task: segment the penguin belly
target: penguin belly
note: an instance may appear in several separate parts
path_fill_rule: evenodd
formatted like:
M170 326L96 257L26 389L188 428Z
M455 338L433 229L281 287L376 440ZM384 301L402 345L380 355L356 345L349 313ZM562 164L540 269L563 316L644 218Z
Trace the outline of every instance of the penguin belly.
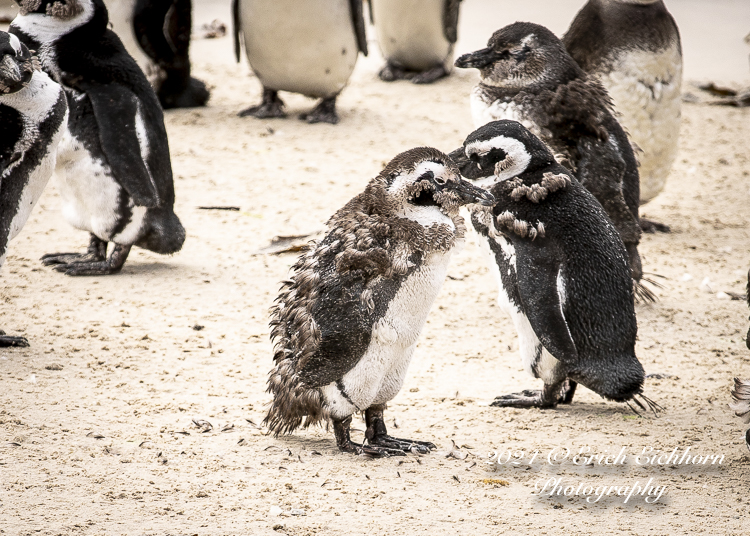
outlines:
M636 155L640 162L640 203L645 203L654 198L664 187L670 170L677 154L681 116L681 92L682 64L679 49L676 44L660 52L638 51L622 52L608 71L597 75L610 94L614 104L618 119L637 147Z
M58 145L67 126L67 110L64 118L49 140L44 140L45 146L40 145L35 149L43 152L40 163L32 170L23 189L18 205L18 210L11 221L8 240L12 240L20 232L41 195L55 168ZM16 93L4 97L3 103L21 110L24 115L36 125L47 119L54 110L55 105L60 97L65 98L61 91L60 86L52 82L46 74L40 72L35 74L29 86ZM26 105L22 106L20 101L25 101ZM37 106L28 106L36 102Z
M385 314L373 325L370 345L358 363L339 381L321 388L324 400L333 417L341 418L374 405L386 403L395 397L402 387L408 367L429 312L446 276L451 252L429 254L424 264L404 281L389 304Z
M57 185L63 200L63 215L70 225L78 229L90 232L101 239L124 245L131 245L140 238L147 209L133 205L132 199L116 180L99 145L98 130L88 97L83 94L77 94L68 99L71 119L59 145L56 172Z
M240 17L247 56L251 67L265 88L293 92L316 98L325 98L337 95L346 85L355 65L359 51L357 44L348 0L240 0Z
M559 363L544 347L534 331L527 317L519 305L510 297L519 293L513 291L517 284L516 265L516 254L515 249L511 243L500 234L495 238L485 237L485 240L479 240L488 258L488 263L490 270L494 275L498 286L498 305L511 316L519 338L519 351L522 362L527 373L536 378L542 379L546 384L553 384L559 381L561 373ZM490 245L489 240L494 240L495 246Z
M385 58L396 65L415 71L423 71L442 64L449 73L452 66L453 45L446 39L444 31L444 12L445 0L374 0L371 4L379 46Z

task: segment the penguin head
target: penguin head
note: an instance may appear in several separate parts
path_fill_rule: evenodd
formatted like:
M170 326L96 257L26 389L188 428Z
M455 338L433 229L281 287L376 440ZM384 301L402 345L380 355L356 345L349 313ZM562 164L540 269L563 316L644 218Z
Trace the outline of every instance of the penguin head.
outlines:
M11 24L43 43L53 41L93 21L97 22L96 26L106 29L108 18L107 9L102 0L15 0L21 9L19 15Z
M533 23L517 22L495 32L489 40L486 48L459 57L455 62L455 66L461 68L476 68L480 70L482 84L498 87L518 89L551 80L556 81L564 77L566 71L571 69L579 71L575 62L566 51L561 41L547 28Z
M462 174L482 188L490 188L495 184L509 180L523 174L545 168L556 164L554 157L546 145L518 122L510 120L501 120L488 123L471 133L464 142L464 146L451 153L451 157L457 161Z
M447 155L433 148L420 147L399 154L386 166L375 181L383 188L385 200L397 213L410 212L419 207L427 211L431 209L444 213L454 213L461 205L477 203L490 207L495 201L492 194L462 179L456 165Z
M27 86L31 79L34 72L41 68L37 59L29 50L15 35L0 31L0 95L16 92Z

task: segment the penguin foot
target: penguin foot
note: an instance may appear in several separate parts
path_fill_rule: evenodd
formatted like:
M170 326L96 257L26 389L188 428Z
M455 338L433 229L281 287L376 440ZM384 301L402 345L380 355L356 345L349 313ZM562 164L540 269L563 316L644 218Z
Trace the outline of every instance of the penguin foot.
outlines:
M339 117L336 112L335 108L336 100L336 96L323 99L309 112L300 114L299 119L311 123L319 123L323 122L333 124L337 124L339 121Z
M408 452L426 454L437 448L433 443L406 439L395 438L388 435L383 415L385 404L372 406L365 411L365 419L367 427L365 435L369 446L398 451L402 454Z
M25 337L17 336L12 336L6 335L4 331L0 330L0 347L29 347L30 345L28 341Z
M95 276L116 274L120 272L128 256L132 246L116 244L109 258L101 261L77 261L65 264L59 264L53 268L54 270L70 276Z
M450 74L443 65L439 65L416 74L411 78L411 82L415 84L430 84L442 78L446 77Z
M497 397L489 406L506 407L527 409L532 408L551 409L556 407L560 403L564 403L568 404L572 402L573 397L577 383L571 380L554 384L545 384L542 390L525 390L519 393L514 393Z
M350 453L357 455L364 455L374 457L405 456L405 452L399 449L393 449L385 447L360 444L353 442L350 437L350 428L352 417L350 416L340 420L333 419L333 429L339 451Z
M195 78L189 77L186 87L175 87L175 84L171 83L169 78L163 83L158 93L158 97L163 109L202 107L206 105L210 97L210 93L205 83Z
M238 113L238 117L243 117L252 116L258 118L281 118L286 117L286 113L283 111L284 105L283 101L278 96L278 91L266 89L264 88L263 93L262 104L248 108Z
M661 233L670 233L671 231L670 227L665 224L644 218L640 218L639 222L641 229L644 233L654 234L658 232Z
M381 435L367 441L370 446L383 447L387 449L400 451L404 453L409 452L421 454L428 454L431 450L435 450L437 447L433 443L413 440L396 438L386 435Z
M86 253L63 253L45 254L41 259L43 266L58 265L65 265L73 263L77 263L100 262L106 259L107 242L98 238L97 236L91 234L88 248Z
M387 82L393 82L391 81L410 79L413 75L413 73L392 63L388 62L380 71L378 75L381 80Z

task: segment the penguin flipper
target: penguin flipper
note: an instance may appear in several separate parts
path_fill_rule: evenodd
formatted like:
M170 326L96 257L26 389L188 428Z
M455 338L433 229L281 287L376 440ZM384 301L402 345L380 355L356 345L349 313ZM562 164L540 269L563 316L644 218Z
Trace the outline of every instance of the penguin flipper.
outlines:
M147 55L162 68L167 68L171 67L178 52L178 44L175 39L169 39L165 32L167 24L165 24L168 14L175 2L168 0L153 1L149 0L138 0L134 6L132 24L138 43ZM187 49L183 53L187 57Z
M156 183L144 161L136 125L138 114L138 100L135 94L125 87L116 83L102 84L85 81L78 84L90 99L98 126L100 143L109 165L116 180L129 194L136 206L154 208L161 204ZM148 137L148 132L143 132L144 139Z
M517 256L518 289L523 308L534 332L547 351L555 358L565 363L575 363L578 359L578 352L564 316L562 298L565 294L562 281L558 276L560 272L559 263L552 259L541 248L530 247L522 254Z
M578 142L578 151L582 156L577 163L576 175L579 181L599 202L603 207L619 233L624 243L638 243L641 235L637 203L634 208L627 204L625 188L633 185L625 185L625 176L627 169L627 165L621 154L614 148L609 140L604 141L585 136ZM606 177L602 177L600 170L604 168L610 171ZM635 199L639 199L639 192L628 192Z
M352 21L356 36L358 47L365 57L368 55L368 50L366 36L365 23L362 0L350 0L351 13Z
M241 62L240 61L240 33L241 29L240 25L239 0L232 0L232 4L231 6L232 12L233 34L233 39L235 58L237 63Z
M8 106L0 105L0 178L12 163L20 158L21 154L14 154L16 144L23 134L23 120L20 114L14 109ZM2 184L0 179L0 186Z
M451 44L455 44L457 40L457 29L459 16L460 4L461 0L445 0L443 18L443 24L444 36Z

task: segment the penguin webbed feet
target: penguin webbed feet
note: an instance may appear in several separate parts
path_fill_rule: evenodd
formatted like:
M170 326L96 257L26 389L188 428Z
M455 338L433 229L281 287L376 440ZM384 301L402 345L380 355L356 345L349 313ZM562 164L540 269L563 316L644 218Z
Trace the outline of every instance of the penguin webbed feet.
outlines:
M663 223L648 219L644 218L639 218L639 223L641 230L645 233L653 234L658 233L671 233L671 228L667 225Z
M106 256L107 242L92 235L91 241L87 252L83 254L67 253L46 254L41 259L44 266L54 265L54 270L71 276L90 276L115 274L120 272L128 256L132 246L116 244L108 259Z
M29 347L30 345L28 341L25 337L19 336L12 336L8 335L2 330L0 330L0 347L4 348L11 347Z
M243 117L252 116L258 118L282 118L287 116L284 110L284 102L278 97L278 91L264 88L262 100L261 104L248 108L238 113L238 117Z
M659 418L659 413L664 411L663 407L654 401L650 399L641 393L637 393L630 399L625 401L625 402L633 413L640 417L644 416L635 408L629 403L632 402L645 413L652 412L655 418Z
M324 123L337 124L340 120L335 108L337 96L324 98L309 112L303 113L299 115L299 119L311 124L316 123Z
M563 382L552 384L545 384L542 390L525 390L518 393L513 393L496 397L490 406L526 409L532 408L547 409L553 409L559 404L571 404L577 387L577 382L568 379Z
M361 444L352 441L350 437L350 429L352 418L353 417L349 416L340 420L332 419L333 429L335 435L337 446L340 451L358 455L363 455L375 458L395 456L406 456L404 451L385 447Z
M401 455L405 453L410 452L417 454L427 454L438 447L430 442L396 438L388 435L383 415L384 406L374 406L365 410L365 419L367 427L365 436L370 447L375 447L397 452Z
M387 62L385 66L380 71L378 75L381 80L386 82L390 82L398 80L408 80L415 84L429 84L434 82L449 75L444 65L440 64L423 71L413 71L404 68L391 62Z
M664 286L652 277L659 277L663 278L665 277L658 274L648 273L643 272L639 280L633 279L633 284L634 296L637 303L654 303L658 301L658 297L656 293L646 286L644 283L647 283L659 289L663 289Z

